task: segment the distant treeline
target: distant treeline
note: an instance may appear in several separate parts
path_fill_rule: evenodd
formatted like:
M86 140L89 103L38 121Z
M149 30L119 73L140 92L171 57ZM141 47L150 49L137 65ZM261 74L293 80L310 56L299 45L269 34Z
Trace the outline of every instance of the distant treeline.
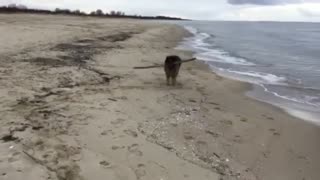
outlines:
M151 16L131 15L126 15L124 12L120 11L110 11L109 13L105 13L100 9L90 12L92 13L88 13L78 10L73 10L56 8L54 11L49 10L37 9L30 9L23 5L19 5L11 4L12 5L4 6L0 7L0 13L26 13L41 14L62 15L86 16L103 17L124 18L144 19L165 20L183 20L185 19L175 17L161 16Z

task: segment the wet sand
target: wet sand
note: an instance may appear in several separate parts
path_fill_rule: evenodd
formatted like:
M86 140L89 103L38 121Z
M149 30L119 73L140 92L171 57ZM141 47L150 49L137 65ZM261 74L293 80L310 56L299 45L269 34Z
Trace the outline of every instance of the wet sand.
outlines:
M277 108L251 99L243 95L250 85L220 77L213 73L201 61L183 64L176 88L166 86L165 76L162 68L142 70L135 70L131 67L162 63L167 55L177 54L186 59L191 57L191 53L173 49L188 33L180 27L145 21L36 15L0 15L0 139L0 179L41 179L73 180L80 179L151 180L207 179L292 180L315 180L319 178L320 157L319 128L304 121L291 117Z

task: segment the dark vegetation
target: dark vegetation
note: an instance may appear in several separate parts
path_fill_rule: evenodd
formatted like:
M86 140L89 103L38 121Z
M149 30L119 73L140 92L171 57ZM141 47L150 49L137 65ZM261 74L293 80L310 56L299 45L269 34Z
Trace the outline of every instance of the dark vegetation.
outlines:
M0 6L0 13L23 13L42 14L59 15L63 15L84 16L104 17L121 18L127 18L140 19L161 20L184 20L184 19L176 17L160 16L152 16L132 15L126 15L124 12L120 11L111 11L108 13L103 12L101 9L98 9L89 13L87 13L83 11L77 10L73 10L56 8L54 11L41 9L37 9L27 8L26 6L22 5L11 4L7 6Z

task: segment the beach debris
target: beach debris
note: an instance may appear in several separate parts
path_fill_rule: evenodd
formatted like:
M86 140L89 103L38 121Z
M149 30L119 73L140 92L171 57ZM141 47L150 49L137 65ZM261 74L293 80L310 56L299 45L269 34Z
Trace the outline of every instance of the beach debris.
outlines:
M108 100L116 102L117 100L113 98L108 98Z
M213 155L218 158L220 159L220 157L217 153L213 152Z
M191 112L189 111L185 111L185 114L188 116L192 115L191 114Z
M28 127L28 125L26 124L21 123L21 125L17 127L13 128L10 128L9 130L11 133L12 135L12 133L17 131L21 132L25 131Z
M219 134L209 130L204 131L208 134L209 134L214 137L216 138L219 137Z
M26 103L29 102L29 97L22 97L19 99L17 99L17 104L22 105L28 104Z
M67 62L62 59L57 58L41 57L34 57L36 58L32 58L26 59L23 61L35 64L39 66L50 66L55 67L65 66L69 65L67 63L69 62Z
M133 32L120 32L120 33L113 35L111 35L99 37L96 39L103 41L113 42L117 42L124 41L132 37L133 34L136 34Z
M36 126L32 126L32 130L39 130L45 127L42 126L40 125Z
M216 105L216 106L220 105L220 104L213 102L209 102L209 104Z
M7 142L14 141L18 139L18 138L13 136L12 134L7 134L9 135L4 135L1 139L2 141Z

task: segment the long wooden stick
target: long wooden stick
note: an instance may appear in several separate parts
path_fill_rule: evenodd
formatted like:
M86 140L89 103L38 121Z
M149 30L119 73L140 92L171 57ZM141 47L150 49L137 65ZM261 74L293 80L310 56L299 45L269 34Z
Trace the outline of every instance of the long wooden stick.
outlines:
M164 67L164 64L160 64L162 65L156 65L148 66L138 67L134 67L134 69L148 69L153 68ZM196 58L190 58L192 59L183 60L180 62L176 62L175 64L179 64L180 63L180 64L196 60Z
M162 64L160 65L147 66L141 67L134 67L134 69L146 69L153 68L164 67L164 65Z

